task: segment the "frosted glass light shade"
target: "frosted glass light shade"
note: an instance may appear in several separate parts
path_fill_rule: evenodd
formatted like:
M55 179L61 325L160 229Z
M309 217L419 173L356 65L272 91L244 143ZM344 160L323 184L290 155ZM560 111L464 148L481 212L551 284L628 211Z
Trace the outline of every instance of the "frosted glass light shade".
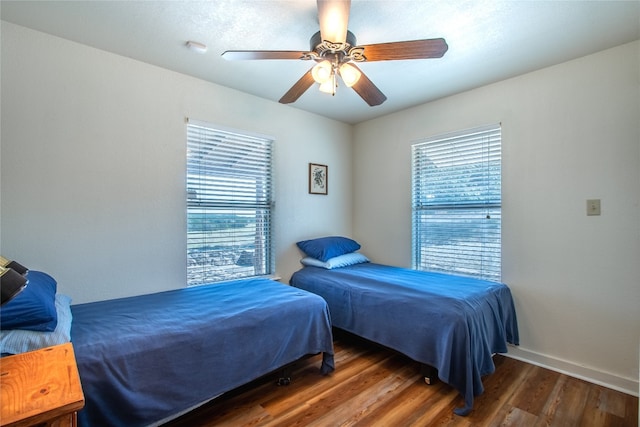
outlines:
M356 68L352 66L347 63L340 65L339 72L344 82L348 87L352 87L358 81L361 76L360 71Z
M330 62L325 60L313 67L312 72L312 76L317 83L323 84L331 79L332 71L332 66Z
M335 86L333 78L328 80L320 84L319 89L322 92L330 94L335 94Z

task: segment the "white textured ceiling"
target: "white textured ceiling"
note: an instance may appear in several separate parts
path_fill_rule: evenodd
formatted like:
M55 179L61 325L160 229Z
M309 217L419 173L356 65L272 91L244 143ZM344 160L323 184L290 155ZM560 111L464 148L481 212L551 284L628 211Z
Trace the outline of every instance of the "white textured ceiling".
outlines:
M579 57L640 38L640 1L519 1L481 0L412 1L352 0L349 28L356 36L359 44L364 44L444 37L450 48L442 59L411 60L364 63L359 66L388 98L384 105L369 107L353 90L340 86L335 96L320 93L314 85L291 106L350 123L356 123L467 90ZM276 101L314 64L307 61L289 60L227 61L220 56L226 50L309 50L309 38L318 30L316 0L278 1L256 0L174 1L7 1L0 2L0 13L3 20L196 77L268 99ZM187 49L185 44L189 39L208 45L206 54L197 54Z

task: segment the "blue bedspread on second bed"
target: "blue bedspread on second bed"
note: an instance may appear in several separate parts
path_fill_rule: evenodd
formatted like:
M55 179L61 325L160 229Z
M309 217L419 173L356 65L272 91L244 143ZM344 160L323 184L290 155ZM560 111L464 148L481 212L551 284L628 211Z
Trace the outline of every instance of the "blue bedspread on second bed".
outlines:
M326 302L318 296L271 280L254 279L199 286L147 295L77 305L73 306L72 339L86 402L85 408L79 413L80 426L141 426L155 423L273 371L308 354L324 353L321 370L325 373L333 371L333 346L329 314Z
M396 350L417 361L437 368L439 378L457 389L465 399L465 407L455 411L461 415L468 413L472 408L474 397L483 392L481 376L492 373L495 369L491 354L507 352L507 343L519 344L518 330L515 310L510 290L503 284L459 276L420 271L371 263L364 263L331 270L315 267L306 267L294 273L290 281L292 285L320 295L328 302L333 325Z

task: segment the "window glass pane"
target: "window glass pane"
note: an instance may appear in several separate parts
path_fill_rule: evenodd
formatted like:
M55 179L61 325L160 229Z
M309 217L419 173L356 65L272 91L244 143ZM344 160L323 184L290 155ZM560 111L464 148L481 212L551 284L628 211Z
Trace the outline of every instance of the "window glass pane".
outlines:
M423 270L436 271L479 277L490 280L500 281L500 249L501 245L500 224L500 208L490 209L419 210L415 212L414 217L415 237L419 243L415 248L418 252L416 259L419 263L416 267ZM486 219L489 214L491 219Z
M445 272L472 276L497 281L501 280L501 138L499 125L458 134L421 141L412 147L413 247L413 265L415 269Z
M271 180L272 140L190 124L188 125L187 180L187 269L189 285L272 274L273 264L271 245L271 225L272 195Z

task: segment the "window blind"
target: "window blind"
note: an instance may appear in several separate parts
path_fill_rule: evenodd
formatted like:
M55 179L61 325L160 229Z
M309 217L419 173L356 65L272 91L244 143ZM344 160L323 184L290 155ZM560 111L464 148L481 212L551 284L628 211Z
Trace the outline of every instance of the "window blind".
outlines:
M494 125L420 141L412 145L412 221L413 267L417 269L465 275L496 281L501 281L501 125Z
M243 134L233 131L218 129L202 123L190 121L187 125L187 281L189 285L272 274L274 269L271 246L272 200L272 150L273 142L270 138Z

